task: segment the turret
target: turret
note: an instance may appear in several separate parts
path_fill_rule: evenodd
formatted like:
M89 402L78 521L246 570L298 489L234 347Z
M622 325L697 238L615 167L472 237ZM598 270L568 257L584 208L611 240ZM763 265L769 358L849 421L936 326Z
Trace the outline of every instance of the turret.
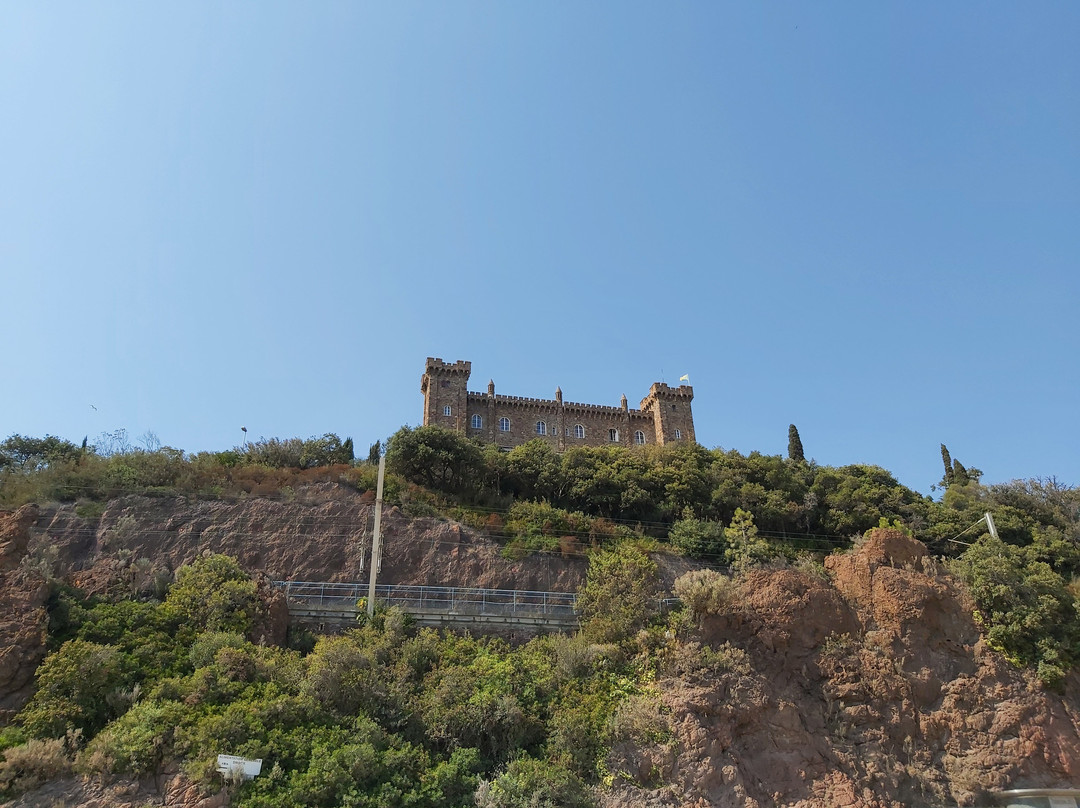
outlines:
M641 401L641 410L652 415L656 432L656 442L661 445L674 442L695 441L691 404L693 397L693 389L689 384L673 388L663 383L654 383L651 387L648 396Z
M471 371L471 361L461 361L448 363L439 358L428 357L421 383L421 390L424 395L424 425L437 425L460 431L465 430L468 394L467 389L468 381Z

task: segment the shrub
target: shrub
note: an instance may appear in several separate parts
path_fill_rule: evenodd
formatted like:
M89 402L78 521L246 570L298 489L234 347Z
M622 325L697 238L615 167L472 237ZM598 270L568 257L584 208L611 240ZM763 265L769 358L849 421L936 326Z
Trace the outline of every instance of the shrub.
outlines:
M689 572L679 577L674 584L674 593L697 619L706 615L714 615L722 613L736 600L738 593L738 584L726 575L714 570L703 569Z
M564 766L527 757L519 757L512 761L503 772L490 781L482 781L476 792L475 801L477 808L586 808L594 804L583 782Z
M31 740L24 744L6 749L0 767L0 796L11 797L26 790L32 789L48 781L62 777L70 772L71 762L67 755L63 738L45 740Z
M1034 667L1045 684L1057 685L1080 656L1080 621L1077 614L1077 604L1064 579L1025 548L1016 547L984 535L951 564L951 570L963 580L975 600L976 614L989 643L1019 665Z
M633 548L625 546L615 550L597 552L591 557L585 584L579 592L578 607L582 615L582 629L588 637L600 642L619 642L628 638L645 625L658 611L657 595L659 582L656 565L647 555Z
M20 714L20 720L31 735L38 738L57 738L72 730L82 730L90 737L120 712L112 706L116 701L111 695L131 684L127 661L117 647L78 640L71 640L63 644L60 649L47 656L36 673L37 692Z
M136 705L124 715L109 725L92 740L78 758L79 768L84 771L99 774L131 773L135 776L156 773L171 751L174 731L184 720L189 710L179 703L173 702L160 703L149 701Z
M257 608L256 586L233 558L219 554L206 556L178 569L176 583L169 591L164 604L165 613L176 620L208 630L245 633L250 630Z
M671 738L671 728L669 720L661 711L660 705L655 697L640 695L632 695L619 704L610 720L609 730L612 737L616 742L631 741L639 744L665 742Z

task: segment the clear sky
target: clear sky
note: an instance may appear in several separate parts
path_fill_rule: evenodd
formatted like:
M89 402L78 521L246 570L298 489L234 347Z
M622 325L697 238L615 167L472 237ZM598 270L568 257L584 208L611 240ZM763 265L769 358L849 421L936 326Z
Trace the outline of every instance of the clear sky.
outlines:
M615 405L624 392L635 406L653 381L691 377L698 439L705 446L783 454L789 422L797 424L808 456L826 464L875 463L923 493L941 477L940 442L990 482L1040 475L1080 485L1080 266L1080 3L552 2L395 2L0 3L0 435L53 433L76 441L122 427L189 451L230 448L249 437L353 436L362 455L368 444L422 418L420 379L426 355L473 361L472 389L539 397Z

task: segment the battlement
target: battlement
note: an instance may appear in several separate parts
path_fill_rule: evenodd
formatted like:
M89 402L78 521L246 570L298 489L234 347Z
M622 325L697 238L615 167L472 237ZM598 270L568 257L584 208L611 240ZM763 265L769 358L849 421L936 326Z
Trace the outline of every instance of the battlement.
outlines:
M442 358L436 357L427 357L426 362L425 371L429 373L434 371L442 374L449 373L460 373L468 376L471 372L471 361L459 360L453 363L447 363Z
M578 413L622 415L628 412L632 415L641 415L642 411L634 409L624 410L620 407L614 406L552 400L518 396L514 396L498 394L493 397L495 404L500 406L519 407L533 407L555 409L560 409L565 412ZM485 402L493 399L489 394L469 390L467 399L471 402Z
M693 399L693 388L689 385L681 385L677 388L673 388L666 384L661 382L651 384L649 396L665 397L669 398L674 397L678 398Z

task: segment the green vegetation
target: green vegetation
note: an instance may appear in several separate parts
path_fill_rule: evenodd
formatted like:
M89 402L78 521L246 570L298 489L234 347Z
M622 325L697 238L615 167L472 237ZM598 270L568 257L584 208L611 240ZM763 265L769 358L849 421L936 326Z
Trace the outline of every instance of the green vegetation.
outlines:
M655 565L638 550L601 553L583 595L589 606L581 635L541 637L514 649L504 642L415 629L404 614L391 609L343 635L320 637L309 654L252 643L259 605L252 582L231 558L210 555L181 570L162 603L87 599L71 588L59 591L51 604L50 653L38 671L36 695L1 736L7 749L0 770L0 800L71 769L88 774L143 776L156 773L179 761L190 776L211 790L225 784L213 766L219 752L264 759L263 775L250 782L231 784L233 804L247 808L298 806L592 806L591 787L606 776L605 763L612 740L656 730L650 723L627 719L645 708L620 712L619 705L638 697L648 701L657 659L633 637L643 628L664 636L655 605Z
M14 435L0 444L0 508L31 502L74 502L81 518L98 519L110 497L131 494L201 498L290 497L306 483L330 482L373 493L379 452L385 447L388 470L385 499L411 515L453 518L484 532L503 545L503 554L515 558L536 552L593 557L597 569L607 563L605 554L628 543L639 548L680 553L710 564L740 569L777 558L814 564L813 556L848 548L854 538L877 525L894 525L924 542L934 554L957 560L954 570L971 590L988 639L1018 664L1034 667L1046 682L1056 682L1078 662L1076 599L1080 569L1080 491L1045 479L984 486L978 469L965 466L940 445L944 472L937 501L903 486L887 471L874 465L824 466L805 459L797 428L790 426L787 458L696 446L576 448L558 455L546 441L532 441L505 453L437 427L401 428L386 444L373 444L366 463L355 460L352 441L329 434L309 439L263 439L226 451L187 455L144 436L145 449L133 449L122 431L103 435L96 445ZM252 615L253 594L239 577L211 587L217 599L198 619L208 631L233 633ZM110 615L135 631L151 632L156 621L194 610L203 582L185 602L173 594L156 617L134 612ZM72 717L69 726L89 729L111 718L106 706ZM974 529L986 511L993 511L1000 543ZM99 646L93 653L106 656L115 643L100 633L82 638ZM168 649L150 646L161 665L176 667ZM598 637L626 638L622 627L596 629ZM120 541L120 523L104 541ZM49 568L48 557L25 561ZM185 592L184 580L173 591Z

